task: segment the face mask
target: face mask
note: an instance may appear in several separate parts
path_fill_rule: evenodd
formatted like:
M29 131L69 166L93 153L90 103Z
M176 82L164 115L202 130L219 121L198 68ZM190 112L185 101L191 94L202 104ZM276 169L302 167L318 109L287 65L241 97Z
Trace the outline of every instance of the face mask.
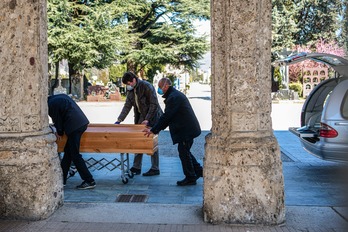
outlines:
M132 89L135 88L129 85L126 86L126 87L128 91L134 90Z
M158 87L157 92L159 95L163 95L164 94L161 88L159 88Z

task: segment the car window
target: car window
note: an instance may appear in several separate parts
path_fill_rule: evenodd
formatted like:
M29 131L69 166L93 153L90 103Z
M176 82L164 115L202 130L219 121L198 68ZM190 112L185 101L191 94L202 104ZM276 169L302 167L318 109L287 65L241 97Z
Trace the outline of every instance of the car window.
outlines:
M347 119L348 117L348 89L343 100L341 107L342 116Z
M325 99L323 104L323 108L324 108L326 104L328 99L330 96L332 92L331 90L327 95Z

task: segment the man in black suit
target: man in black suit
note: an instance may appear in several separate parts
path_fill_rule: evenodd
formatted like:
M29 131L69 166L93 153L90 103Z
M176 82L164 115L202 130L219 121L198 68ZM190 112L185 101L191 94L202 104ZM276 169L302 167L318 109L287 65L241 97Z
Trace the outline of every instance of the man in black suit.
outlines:
M172 87L171 81L167 78L162 78L158 84L158 94L163 95L165 106L164 113L153 127L143 130L148 137L151 134L157 134L162 130L169 126L169 130L172 138L173 144L178 144L178 151L185 177L182 181L177 181L177 185L182 186L191 185L195 185L198 178L203 177L203 168L197 161L190 151L193 144L193 140L201 134L201 128L189 101L184 94Z
M85 130L86 130L89 123L88 119L76 103L68 96L64 94L59 94L57 95L49 96L48 99L49 116L51 117L53 122L56 129L56 134L58 141L65 133L67 137L67 141L64 148L64 155L61 164L62 169L63 173L63 182L65 186L67 177L72 161L75 165L83 181L82 184L77 186L77 189L90 189L95 188L96 184L84 161L80 152L80 143L81 137Z

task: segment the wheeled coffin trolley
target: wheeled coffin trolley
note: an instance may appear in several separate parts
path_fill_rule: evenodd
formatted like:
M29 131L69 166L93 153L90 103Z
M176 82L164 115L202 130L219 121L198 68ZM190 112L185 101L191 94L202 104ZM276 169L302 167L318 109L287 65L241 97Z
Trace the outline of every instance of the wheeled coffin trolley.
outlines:
M83 134L81 138L80 149L80 153L105 153L120 154L120 160L116 158L111 161L112 162L116 162L113 167L121 169L121 179L124 184L128 184L128 177L133 179L133 175L129 169L129 152L134 154L141 153L151 155L158 150L158 136L156 135L144 136L144 132L141 132L145 129L145 125L137 124L139 125L121 124L117 125L113 124L89 124L87 129ZM63 152L67 137L64 135L61 140L57 141L58 152ZM109 161L106 165L110 164Z

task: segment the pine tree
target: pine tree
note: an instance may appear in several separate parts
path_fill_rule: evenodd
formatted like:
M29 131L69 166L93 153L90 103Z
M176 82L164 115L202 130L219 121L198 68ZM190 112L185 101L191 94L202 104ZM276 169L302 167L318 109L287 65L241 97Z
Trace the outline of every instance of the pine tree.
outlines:
M90 1L48 0L48 42L50 54L55 61L64 59L68 59L69 63L73 63L76 70L93 67L102 68L106 67L112 63L117 56L116 51L120 49L123 45L122 39L127 31L124 25L116 24L113 21L114 18L112 9L109 8L107 3L101 4L95 4Z
M152 67L157 67L162 65L169 64L178 67L182 66L188 69L191 69L198 65L197 61L204 55L208 48L207 39L205 36L197 36L193 23L196 19L208 19L210 13L209 0L189 0L175 1L171 0L155 1L150 1L144 0L142 1L134 1L133 5L137 4L138 7L131 11L127 11L126 19L129 27L130 46L123 50L123 62L127 63L128 70L137 71L147 68L149 72L153 72Z
M296 23L299 29L298 33L294 37L298 44L303 45L314 43L320 39L323 39L327 41L337 41L337 33L340 27L339 16L342 12L343 5L342 0L295 0L293 1L296 6L298 10L296 17Z
M294 46L296 42L294 36L299 30L295 21L294 17L296 13L292 1L275 0L273 1L272 18L272 53L274 54L286 49L290 50Z
M140 0L48 0L48 36L49 54L53 62L64 59L68 60L72 76L76 71L91 67L104 68L114 63L126 63L128 69L133 71L146 70L166 64L171 64L175 66L183 66L189 69L197 65L197 61L201 58L209 47L205 36L196 36L193 21L199 19L209 19L210 10L209 0L184 0L180 1L170 0L154 1Z

